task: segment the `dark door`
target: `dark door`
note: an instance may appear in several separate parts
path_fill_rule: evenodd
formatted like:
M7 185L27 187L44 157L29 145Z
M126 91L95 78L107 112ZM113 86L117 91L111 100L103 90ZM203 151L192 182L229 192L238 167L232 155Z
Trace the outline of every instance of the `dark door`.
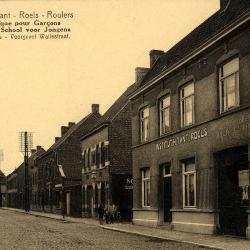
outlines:
M172 206L172 197L171 180L171 176L167 176L169 177L164 177L164 221L167 222L171 222L172 220L172 214L170 210L171 210Z
M218 194L219 216L220 232L224 234L230 234L244 236L247 225L247 212L249 201L248 195L249 177L247 148L241 147L226 150L217 154L218 174Z

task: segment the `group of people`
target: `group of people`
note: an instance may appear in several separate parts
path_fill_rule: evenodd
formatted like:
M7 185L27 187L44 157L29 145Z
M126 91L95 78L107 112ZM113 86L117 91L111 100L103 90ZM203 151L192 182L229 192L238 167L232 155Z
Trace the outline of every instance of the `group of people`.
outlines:
M120 216L119 207L113 204L107 205L100 204L98 208L98 216L100 224L103 224L104 218L106 222L106 224L111 224L115 222L113 221L120 221Z

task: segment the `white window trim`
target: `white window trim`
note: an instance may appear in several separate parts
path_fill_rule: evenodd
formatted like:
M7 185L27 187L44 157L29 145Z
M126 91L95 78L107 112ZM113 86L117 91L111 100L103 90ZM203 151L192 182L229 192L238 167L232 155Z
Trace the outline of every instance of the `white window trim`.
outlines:
M166 177L171 177L172 175L172 168L170 164L170 174L165 174L165 167L163 167L163 175L164 179Z
M162 111L168 109L169 109L169 131L171 128L171 117L170 113L171 109L170 110L171 104L171 99L170 94L168 94L164 96L159 99L159 113L160 121L159 119L160 125L160 135L164 135L164 134L168 133L168 131L164 132L163 133L162 123L162 119L163 119L162 115ZM169 98L170 102L168 106L164 108L161 108L161 103L165 98Z
M227 64L230 60L226 62L219 66L219 71L218 69L219 75L219 90L220 108L220 114L222 114L234 109L240 106L240 102L239 87L239 83L240 79L239 74L239 69L236 71L226 75L222 77L221 76L221 70L223 66ZM235 92L236 90L235 96L236 100L235 101L235 106L229 108L227 107L225 108L223 102L223 100L222 81L227 78L234 75L235 79ZM238 81L236 81L236 76L238 73ZM235 57L235 58L230 59L233 60L237 58L239 59L239 57ZM223 110L223 106L225 109L226 110Z
M151 185L150 181L151 183L150 176L150 168L144 168L146 169L142 169L141 173L142 181L142 193L141 191L142 197L142 207L145 208L150 208L150 205L143 205L145 204L144 196L145 192L144 187L144 182L147 180L149 180L149 185L150 195L151 193ZM146 178L143 176L145 171L148 170L149 172L149 177ZM148 201L150 198L151 197L148 197ZM150 204L150 202L148 203Z
M196 169L193 171L191 171L185 172L185 163L182 163L182 171L183 187L182 189L183 193L183 208L197 208L196 197L197 193L196 195ZM185 196L185 176L190 174L194 174L194 206L187 206L185 205L186 201Z
M180 87L179 91L180 95L180 103L181 119L181 128L187 127L192 125L195 124L195 113L194 111L195 105L194 94L195 96L194 92L191 94L187 96L183 97L182 96L182 90L187 86L190 84L191 84L195 85L194 84L193 80L192 82L189 82L185 84L181 87ZM183 105L182 105L185 99L189 98L192 97L192 124L186 125L184 123L184 116L183 118L184 114Z
M149 129L149 123L150 111L149 106L147 106L143 107L141 110L140 108L139 114L140 130L140 141L142 142L146 142L148 141L150 136ZM146 138L143 138L142 127L142 125L147 118L148 122L148 136L147 140ZM143 117L143 118L141 117L142 113L145 109L148 109L148 113L149 113L147 117Z

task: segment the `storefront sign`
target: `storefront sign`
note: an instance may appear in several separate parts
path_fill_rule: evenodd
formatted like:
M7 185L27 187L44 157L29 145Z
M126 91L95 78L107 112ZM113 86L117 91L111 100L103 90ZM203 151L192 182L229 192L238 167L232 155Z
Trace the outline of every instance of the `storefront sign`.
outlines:
M133 178L127 178L126 181L125 188L126 190L133 189Z
M173 138L156 144L156 150L161 150L176 146L178 145L187 143L193 141L198 140L202 138L207 137L208 133L207 128L203 128L203 129L196 130L192 132L186 133L186 134L182 136L178 136Z

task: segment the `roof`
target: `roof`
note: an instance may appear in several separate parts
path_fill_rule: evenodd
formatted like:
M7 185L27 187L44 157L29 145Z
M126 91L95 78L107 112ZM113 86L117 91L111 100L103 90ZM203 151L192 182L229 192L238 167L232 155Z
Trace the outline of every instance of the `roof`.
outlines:
M99 128L106 124L110 123L120 111L129 101L129 95L133 94L132 93L137 87L137 86L135 82L134 84L130 85L123 93L112 105L103 115L99 120L96 125L90 132L81 138L82 139L88 136L93 133Z
M5 176L5 175L0 169L0 176Z
M85 117L77 123L71 126L66 133L55 142L45 153L46 154L54 150L55 150L61 146L59 145L62 145L76 130L87 121L90 117L95 116L96 116L97 120L98 119L102 116L98 113L91 113Z
M140 85L144 85L158 75L177 63L186 56L190 54L204 43L209 39L218 34L231 24L233 23L242 16L250 10L250 0L231 0L229 7L224 10L219 10L200 25L185 37L168 51L160 57L146 75Z
M45 151L42 147L41 149L32 154L28 159L28 164L29 166L33 164L35 159L44 153ZM22 162L19 166L8 175L9 176L20 170L22 168L24 168L24 162Z

